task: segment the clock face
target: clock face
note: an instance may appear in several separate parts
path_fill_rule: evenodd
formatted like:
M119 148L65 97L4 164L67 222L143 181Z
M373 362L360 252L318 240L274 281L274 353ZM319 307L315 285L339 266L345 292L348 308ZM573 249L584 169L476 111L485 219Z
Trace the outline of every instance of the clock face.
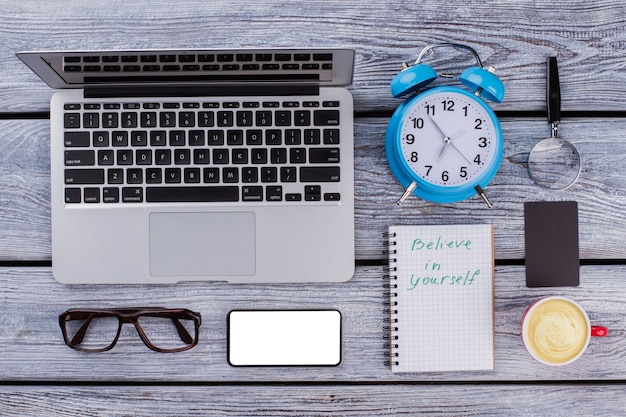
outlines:
M494 124L494 114L483 104L470 94L448 89L421 94L411 101L405 109L400 125L400 151L409 168L422 180L435 186L452 187L475 184L477 179L498 159L498 151L502 147L498 144L500 128Z

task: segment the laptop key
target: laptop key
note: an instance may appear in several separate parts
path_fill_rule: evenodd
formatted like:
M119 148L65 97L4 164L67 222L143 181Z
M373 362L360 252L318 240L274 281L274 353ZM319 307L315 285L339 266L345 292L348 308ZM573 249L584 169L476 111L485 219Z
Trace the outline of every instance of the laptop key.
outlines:
M122 190L122 201L126 203L136 203L143 202L143 189L140 187L123 187Z
M118 126L118 115L117 113L113 113L107 112L108 113L103 113L102 118L102 123L103 127L110 128L117 128Z
M91 128L96 128L100 127L100 115L97 113L84 113L83 116L83 123L84 127Z
M195 113L193 112L180 112L179 115L179 126L182 127L195 127Z
M173 187L146 187L146 202L235 202L239 201L239 186L175 186Z
M78 113L66 113L64 116L64 127L67 128L79 128L80 126L80 114Z
M275 125L278 126L290 126L291 124L291 112L289 111L284 111L280 110L282 111L276 111L275 114Z
M324 126L339 125L339 110L315 110L314 113L314 126Z
M123 184L124 180L124 173L123 169L115 168L110 168L112 169L108 169L107 174L108 184Z
M266 200L269 201L281 201L283 200L282 191L282 186L267 186L266 189Z
M140 123L141 127L156 127L157 123L157 113L155 112L141 112L140 115Z
M242 201L263 201L263 194L264 194L262 186L242 186Z
M174 112L161 112L160 115L160 126L163 127L175 127L176 123L176 113Z
M92 150L69 150L64 152L65 162L65 166L86 166L95 165L95 152Z
M233 118L233 112L231 111L218 111L217 114L217 123L218 127L231 127L234 125Z
M122 122L121 120L122 127L127 128L136 128L137 126L137 113L127 112L123 112L121 118L122 116Z
M112 141L111 142L113 147L123 147L128 146L128 132L126 131L113 131L111 137L112 137Z
M300 167L300 178L302 182L340 182L340 168L337 166L325 166L323 167Z
M64 143L66 147L89 147L91 142L90 139L90 134L86 131L80 132L64 132Z
M118 203L119 201L119 188L115 187L105 187L104 189L103 187L103 192L102 201L105 203Z
M105 177L104 173L104 169L65 169L65 184L104 184Z
M340 148L309 148L309 163L340 163Z
M326 144L339 144L340 140L340 133L339 129L324 129L323 136L323 143Z
M68 188L66 189L65 190L65 203L80 203L81 201L81 189L79 188Z
M309 186L305 186L305 200L308 201L320 201L321 199L321 186L317 185L307 185Z
M109 132L107 131L95 131L97 132L93 132L93 146L96 147L105 147L109 146Z
M310 120L310 111L306 110L302 111L295 111L294 114L294 124L297 126L309 126L311 121Z
M93 188L89 187L91 188L85 188L84 191L84 202L87 203L99 203L100 201L100 189L98 188Z
M140 168L130 168L126 170L126 176L128 185L129 184L142 184L143 182L143 170Z

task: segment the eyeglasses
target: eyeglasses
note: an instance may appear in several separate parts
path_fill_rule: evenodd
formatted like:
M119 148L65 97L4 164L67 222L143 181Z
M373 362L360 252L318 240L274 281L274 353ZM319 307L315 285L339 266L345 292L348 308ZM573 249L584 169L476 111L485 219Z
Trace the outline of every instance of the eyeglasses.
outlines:
M107 309L71 309L59 315L59 323L62 330L65 343L70 347L77 350L87 352L103 352L111 349L118 342L123 323L133 323L141 339L148 348L158 352L179 352L193 348L197 344L201 318L201 314L185 309L171 309L156 307L143 307L141 308Z

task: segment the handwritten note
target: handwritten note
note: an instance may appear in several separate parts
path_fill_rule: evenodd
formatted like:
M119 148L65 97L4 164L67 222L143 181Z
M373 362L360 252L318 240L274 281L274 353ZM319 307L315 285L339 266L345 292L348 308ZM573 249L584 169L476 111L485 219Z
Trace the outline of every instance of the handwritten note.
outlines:
M392 368L394 372L445 371L493 369L493 227L489 225L444 225L440 226L393 226L389 227L390 241L389 263L393 272L391 297L392 315Z

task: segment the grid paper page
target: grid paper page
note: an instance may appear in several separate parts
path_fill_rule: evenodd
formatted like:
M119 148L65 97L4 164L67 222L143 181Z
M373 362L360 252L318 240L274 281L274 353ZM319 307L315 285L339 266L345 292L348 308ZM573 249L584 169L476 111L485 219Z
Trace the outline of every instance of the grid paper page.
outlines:
M398 287L391 291L397 314L392 314L392 320L396 318L398 331L391 336L398 338L391 343L398 346L392 353L397 353L392 365L392 372L419 372L493 369L494 363L493 342L493 225L441 225L437 226L389 226L390 241L396 241L395 253L390 256L390 267L395 262L394 282Z

